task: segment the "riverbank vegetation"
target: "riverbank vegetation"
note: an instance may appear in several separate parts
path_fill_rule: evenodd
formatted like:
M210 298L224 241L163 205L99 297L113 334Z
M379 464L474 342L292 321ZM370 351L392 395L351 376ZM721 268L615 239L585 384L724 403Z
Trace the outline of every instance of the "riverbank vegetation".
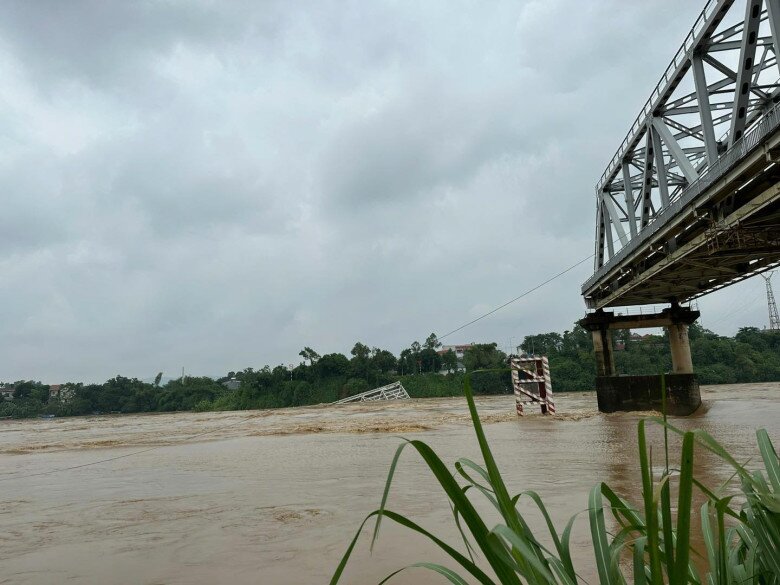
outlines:
M662 419L654 419L664 428L665 464L653 463L644 420L638 426L639 472L642 488L642 502L637 507L604 483L595 486L589 494L587 510L595 567L600 585L652 584L695 585L777 585L780 581L780 461L767 433L759 429L757 436L762 470L747 470L707 433L700 431L681 432ZM556 528L540 496L531 490L512 495L503 479L488 444L477 413L468 379L464 390L484 465L465 458L456 461L453 473L424 441L408 440L400 445L393 459L379 508L367 516L332 576L331 585L338 584L367 521L374 522L373 549L383 518L421 535L439 547L451 561L451 566L423 561L398 570L383 581L410 567L430 570L454 585L466 585L464 576L484 585L574 585L587 582L582 576L582 567L576 567L571 556L571 533L577 516L573 516L562 531ZM388 497L400 455L407 446L416 451L439 484L453 515L453 521L464 544L458 550L414 522L412 518L387 508ZM733 470L735 480L718 487L703 485L694 475L695 450L707 450ZM525 500L539 511L548 532L540 539L517 506ZM678 470L670 468L668 432L677 433L683 438ZM691 539L694 523L700 525L704 543L702 552L692 550ZM495 508L495 514L486 514L472 502L481 495ZM694 490L699 490L706 501L697 512L693 507Z
M391 351L356 343L348 356L338 353L321 355L309 346L300 351L300 364L291 368L285 366L249 368L217 378L185 377L161 383L161 373L148 381L118 376L101 384L67 383L54 387L30 380L0 384L13 399L0 401L0 416L73 415L100 413L164 412L186 410L231 410L286 407L332 402L399 379L412 397L461 396L464 372L503 367L507 356L495 343L473 344L466 350L460 363L453 351L443 351L434 333L422 343L414 342L396 357ZM734 338L719 336L694 324L689 333L695 369L702 384L780 381L780 333L743 327ZM591 334L576 325L571 331L527 335L521 345L522 351L549 356L554 391L592 390L595 370ZM627 331L617 331L613 337L618 371L627 374L646 374L669 370L671 366L666 335L633 335ZM479 394L495 394L509 392L508 374L480 373L473 378L474 391Z

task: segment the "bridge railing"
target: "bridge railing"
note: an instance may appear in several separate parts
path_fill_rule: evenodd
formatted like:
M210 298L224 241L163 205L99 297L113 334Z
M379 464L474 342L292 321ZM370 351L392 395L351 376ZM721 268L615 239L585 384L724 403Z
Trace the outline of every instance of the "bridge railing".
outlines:
M582 286L583 294L608 272L666 225L682 209L719 179L759 145L766 137L780 126L780 102L765 113L759 122L753 125L751 129L740 138L693 182L681 192L679 196L666 207L661 209L652 221L646 226L588 279Z

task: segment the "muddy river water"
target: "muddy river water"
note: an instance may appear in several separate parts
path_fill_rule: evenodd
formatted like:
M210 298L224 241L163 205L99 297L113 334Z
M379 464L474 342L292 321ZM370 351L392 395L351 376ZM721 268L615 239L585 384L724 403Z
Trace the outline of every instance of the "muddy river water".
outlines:
M450 466L460 456L480 459L463 398L449 398L263 411L89 417L0 422L0 583L49 584L68 582L106 584L325 584L364 516L378 506L391 458L402 436L426 440ZM561 530L570 516L586 510L588 489L602 480L637 502L636 424L642 413L604 415L596 411L594 393L556 394L559 416L529 415L518 421L510 395L477 399L495 455L512 493L532 488L541 494ZM703 387L704 406L695 416L674 421L681 427L707 429L743 461L756 456L754 429L766 427L776 446L780 443L780 383ZM416 454L409 450L402 456L388 507L403 513L457 546L458 538L447 502ZM445 560L426 540L386 522L373 555L368 552L369 538L362 539L342 581L353 585L375 583L398 567L424 560ZM592 560L586 513L578 520L573 538L577 565L588 575ZM713 485L728 477L728 469L705 454L697 453L697 475ZM445 582L418 568L399 575L392 583L416 584ZM543 529L536 514L527 506L531 525Z

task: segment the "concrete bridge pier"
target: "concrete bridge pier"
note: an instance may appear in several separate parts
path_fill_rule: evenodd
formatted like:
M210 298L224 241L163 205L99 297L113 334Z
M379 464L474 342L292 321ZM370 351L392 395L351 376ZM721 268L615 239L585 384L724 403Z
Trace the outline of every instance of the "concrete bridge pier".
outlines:
M678 374L693 374L693 367L688 332L689 325L685 323L672 323L666 327L669 339L673 369L673 373Z
M592 330L593 343L597 370L597 376L614 376L616 372L612 342L612 338L610 330L604 327Z
M662 406L661 375L626 376L617 374L611 336L611 329L628 329L664 327L668 330L673 368L672 373L665 375L667 392L666 405L668 414L684 416L693 413L701 404L699 385L693 368L687 328L699 317L700 313L675 304L659 313L640 315L619 315L601 310L589 314L579 323L592 333L597 370L596 385L599 410L603 412L661 410Z

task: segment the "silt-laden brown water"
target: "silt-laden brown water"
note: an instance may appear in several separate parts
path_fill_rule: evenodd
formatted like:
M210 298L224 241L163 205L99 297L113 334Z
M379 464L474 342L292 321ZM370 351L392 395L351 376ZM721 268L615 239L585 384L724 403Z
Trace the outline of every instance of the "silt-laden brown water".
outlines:
M0 422L0 583L50 584L66 582L112 584L213 583L280 585L326 583L363 517L379 504L390 460L402 436L427 441L450 466L459 457L480 458L463 399L454 398L263 411L90 417ZM593 393L555 395L559 415L516 417L511 395L477 399L491 445L512 493L533 488L541 494L561 530L570 516L586 509L588 489L602 480L637 502L636 424L642 413L604 415L597 412ZM780 383L703 387L704 406L695 416L673 421L684 428L703 428L717 437L740 461L756 456L754 428L765 427L777 446L780 433ZM401 458L389 505L456 546L459 542L447 501L419 457L410 449ZM342 581L353 585L377 582L395 568L423 560L447 561L421 537L385 522L374 555L368 555L369 538L362 539ZM575 561L585 576L593 574L586 513L577 522L574 535ZM728 469L711 457L697 453L697 475L715 485L728 477ZM418 568L397 576L395 583L417 584L441 582L441 578ZM654 465L662 466L661 432L655 427ZM526 504L533 527L543 530L537 514Z

